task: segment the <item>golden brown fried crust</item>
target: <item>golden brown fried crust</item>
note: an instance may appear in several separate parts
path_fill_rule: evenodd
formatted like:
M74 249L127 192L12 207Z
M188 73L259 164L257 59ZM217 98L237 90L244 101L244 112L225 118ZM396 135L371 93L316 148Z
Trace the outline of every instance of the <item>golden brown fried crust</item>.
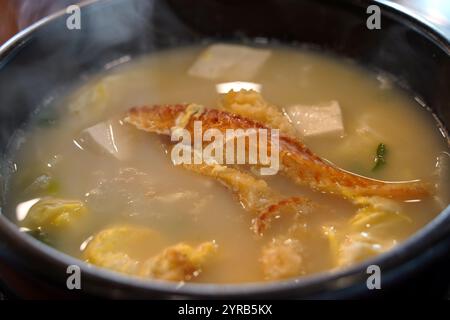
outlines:
M204 242L195 247L182 242L165 248L162 252L156 253L155 249L162 244L160 235L151 229L143 227L127 225L118 225L103 230L96 234L90 242L83 253L86 261L95 265L119 272L141 277L173 281L188 281L199 275L204 265L212 254L216 253L217 245L213 242ZM144 242L149 251L152 256L143 260L139 260L132 257L128 254L137 246L141 246Z
M281 210L285 208L290 209L294 209L294 212L298 212L305 213L310 210L316 206L310 200L302 197L289 197L276 202L270 205L255 218L252 222L252 228L255 233L262 236L269 226L275 216L281 212Z
M260 263L261 261L262 270L264 275L267 280L275 280L284 279L302 274L305 270L305 262L302 255L303 249L299 241L297 240L284 237L275 238L262 248L261 258Z
M252 90L242 90L238 91L231 91L223 95L219 103L219 108L230 113L237 114L265 124L269 127L280 129L280 132L288 135L295 136L296 134L296 130L290 122L277 107L265 101L259 92Z
M397 199L410 199L421 198L431 193L431 186L421 181L405 182L386 182L363 177L343 170L320 158L299 141L294 138L284 135L280 135L279 143L280 151L280 171L299 185L305 185L322 192L334 193L347 198L352 198L360 196L379 196ZM176 126L176 120L185 112L188 105L169 105L148 107L148 106L133 108L129 110L125 121L144 131L162 134L170 134L171 128ZM212 109L205 109L190 118L184 127L193 134L194 121L201 121L203 131L213 128L218 129L225 134L225 129L267 129L269 134L271 129L260 123L240 116L223 111ZM266 149L270 150L270 138Z
M184 164L183 167L188 170L213 178L220 182L235 194L238 198L240 203L242 203L245 210L257 215L252 222L252 230L258 235L262 235L269 226L273 216L281 213L282 209L290 209L296 212L301 212L312 205L310 201L304 198L300 197L283 198L269 187L264 180L257 179L248 173L242 172L236 169L218 165L211 165L201 164L197 165L189 164Z
M260 235L268 228L272 217L279 213L283 209L287 207L297 212L296 205L301 202L302 204L310 203L305 199L298 197L284 199L270 188L264 180L258 179L249 174L236 169L221 165L195 164L182 164L183 168L205 176L213 178L221 183L235 194L246 211L253 213L258 216L253 220L252 227L253 231ZM178 105L166 111L166 108L157 108L154 120L150 120L146 117L147 111L143 109L137 109L135 108L130 111L126 121L132 123L137 127L146 131L164 133L167 129L172 127L177 121L186 109L184 106ZM198 120L203 120L203 113L194 116ZM250 119L248 128L254 128L253 123ZM187 121L186 128L192 125L192 121ZM213 115L211 112L209 115L218 119L218 115ZM231 124L236 122L233 120L225 120Z
M216 251L217 247L213 242L205 242L195 247L193 247L184 243L180 243L169 247L159 254L145 261L141 267L139 275L145 277L173 281L189 281L199 275L207 259Z
M256 178L249 174L236 169L220 165L194 164L184 164L183 167L188 170L213 178L221 183L236 194L246 210L253 213L257 213L266 208L275 202L278 202L279 198L275 192L269 187L265 181Z

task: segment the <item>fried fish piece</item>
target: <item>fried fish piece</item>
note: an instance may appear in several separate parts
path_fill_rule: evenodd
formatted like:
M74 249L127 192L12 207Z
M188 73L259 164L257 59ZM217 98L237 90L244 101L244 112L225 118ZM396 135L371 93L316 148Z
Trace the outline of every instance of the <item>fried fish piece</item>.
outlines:
M261 235L267 230L271 223L274 217L280 216L284 209L289 210L294 213L299 214L305 215L311 213L315 209L320 208L317 204L308 199L304 197L290 197L288 198L283 198L278 201L273 203L263 210L256 218L252 220L252 229L256 234Z
M431 185L420 180L397 182L390 182L372 179L357 175L341 169L316 155L301 142L289 136L279 135L279 148L280 168L281 172L299 185L305 185L319 191L337 194L346 198L355 198L359 196L378 196L396 199L415 199L431 194ZM227 112L214 109L199 108L188 120L184 118L186 112L190 110L190 105L177 104L177 105L135 107L128 111L125 121L144 131L169 135L172 128L177 128L177 119L184 119L184 126L193 136L194 121L201 121L203 131L214 128L220 130L223 134L228 129L267 129L270 135L272 130L261 123ZM271 150L271 141L267 139L267 150ZM247 151L250 146L246 143Z
M257 213L269 206L273 202L278 201L278 197L274 191L270 188L264 180L257 179L251 175L237 169L218 164L214 165L202 164L182 164L182 167L188 170L213 178L218 181L229 189L234 192L245 209L253 213Z
M296 131L294 127L278 108L266 102L261 95L261 94L253 90L241 90L237 92L231 91L224 95L223 96L219 103L219 107L225 111L243 116L247 118L252 119L265 124L269 127L279 129L284 134L291 136L296 136Z
M288 199L282 199L280 195L270 188L264 180L256 178L250 174L241 171L237 169L222 165L192 164L183 164L182 166L189 170L215 179L234 192L237 196L245 209L253 213L261 213L266 212L266 210L272 211L276 210L276 207L289 204Z
M258 235L262 235L269 226L273 217L281 213L283 209L291 210L293 213L306 212L312 205L311 201L302 197L295 197L283 198L268 186L264 180L258 179L249 174L236 169L221 165L193 164L183 164L182 166L189 170L215 179L234 192L245 210L257 215L252 221L252 225L251 229Z
M167 248L159 254L145 261L140 270L139 275L145 277L173 281L188 281L197 276L201 273L203 267L207 260L207 258L217 250L217 245L213 242L204 242L197 246L193 247L183 242Z

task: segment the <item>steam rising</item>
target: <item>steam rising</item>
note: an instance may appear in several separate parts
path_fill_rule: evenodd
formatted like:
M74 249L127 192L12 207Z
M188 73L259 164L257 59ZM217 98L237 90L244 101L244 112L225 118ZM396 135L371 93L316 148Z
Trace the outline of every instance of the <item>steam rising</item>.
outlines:
M60 0L56 1L50 0L42 0L38 1L34 0L18 0L18 7L16 17L17 25L19 29L24 29L32 23L50 14L60 10L69 5L74 4L80 2L75 0Z
M4 149L14 130L26 121L37 106L41 110L53 105L72 88L97 72L121 62L125 63L134 55L147 50L148 37L153 35L148 25L154 1L104 0L95 1L91 0L81 2L81 30L68 30L66 23L67 15L64 10L67 6L80 2L75 0L42 1L30 0L18 0L15 7L17 28L22 29L50 13L61 12L62 16L44 25L29 36L25 37L26 41L17 50L9 50L7 58L0 59L0 120L0 152ZM92 6L83 6L95 2Z

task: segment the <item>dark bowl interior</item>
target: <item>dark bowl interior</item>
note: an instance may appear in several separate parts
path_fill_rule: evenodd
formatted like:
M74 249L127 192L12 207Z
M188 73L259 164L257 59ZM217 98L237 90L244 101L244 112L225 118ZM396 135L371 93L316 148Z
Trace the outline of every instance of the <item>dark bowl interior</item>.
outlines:
M268 0L198 0L194 1L176 0L159 1L123 0L97 1L82 8L82 30L67 30L66 15L62 13L24 32L5 45L0 53L0 152L6 155L8 144L14 132L27 121L37 108L49 104L83 79L103 69L106 64L126 56L135 57L162 49L202 42L206 39L240 40L262 38L308 46L354 60L367 68L382 71L393 76L398 84L415 96L434 112L445 128L450 128L450 57L450 48L446 39L425 25L400 12L382 6L382 29L369 31L366 26L366 1ZM269 285L215 286L211 285L185 286L181 288L156 282L145 283L82 265L85 276L84 293L112 297L148 297L187 296L208 297L251 296L342 297L366 294L364 265L337 273L320 275L298 281L288 281ZM42 245L17 231L4 217L0 217L0 258L13 268L0 270L11 279L15 279L13 273L19 274L22 279L28 277L51 294L69 294L65 288L65 266L77 261ZM386 284L394 286L439 258L447 256L450 239L450 213L448 209L424 230L394 251L374 260L386 270ZM2 207L6 204L7 175L10 169L6 156L2 166Z

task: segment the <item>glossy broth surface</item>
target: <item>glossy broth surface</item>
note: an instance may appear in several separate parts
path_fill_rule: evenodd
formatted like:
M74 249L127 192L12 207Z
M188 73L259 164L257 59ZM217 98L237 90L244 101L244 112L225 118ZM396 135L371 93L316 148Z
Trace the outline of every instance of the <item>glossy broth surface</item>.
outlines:
M196 243L213 240L219 249L193 282L224 283L267 281L261 269L261 249L288 226L289 221L281 221L261 238L249 231L253 216L245 211L230 191L216 181L173 166L170 158L169 139L140 131L119 121L130 107L156 104L195 103L214 108L220 98L215 85L224 82L250 80L237 78L209 80L189 76L187 71L203 48L193 47L160 52L125 64L86 82L60 103L56 117L49 119L41 117L25 131L15 159L16 172L12 175L9 206L17 210L14 219L19 225L26 214L19 205L50 194L67 199L78 199L86 204L90 214L81 223L62 232L48 235L46 242L60 250L83 260L83 250L94 234L107 227L120 224L145 226L160 233L163 239L157 244L145 243L130 249L129 254L138 260L179 242ZM448 152L448 146L432 115L414 99L400 90L384 76L370 73L349 62L313 52L285 47L272 46L271 56L251 81L261 85L261 92L265 99L284 110L293 104L313 105L336 100L341 107L345 130L344 136L324 135L302 138L303 142L317 154L344 169L367 177L392 181L420 179L436 183L437 158ZM324 194L295 185L283 176L264 177L273 188L287 195L303 195L329 208L304 217L296 237L303 247L304 267L301 276L335 268L329 241L323 232L323 227L344 228L355 213L355 206L336 196ZM83 129L112 118L120 126L119 133L126 141L127 157L120 160L107 154L86 150L77 140ZM383 231L399 242L411 235L435 217L448 203L440 195L426 199L398 203L411 222ZM387 145L386 164L378 170L373 171L375 151L380 143ZM51 184L44 191L36 186L36 180L42 176L51 178Z

